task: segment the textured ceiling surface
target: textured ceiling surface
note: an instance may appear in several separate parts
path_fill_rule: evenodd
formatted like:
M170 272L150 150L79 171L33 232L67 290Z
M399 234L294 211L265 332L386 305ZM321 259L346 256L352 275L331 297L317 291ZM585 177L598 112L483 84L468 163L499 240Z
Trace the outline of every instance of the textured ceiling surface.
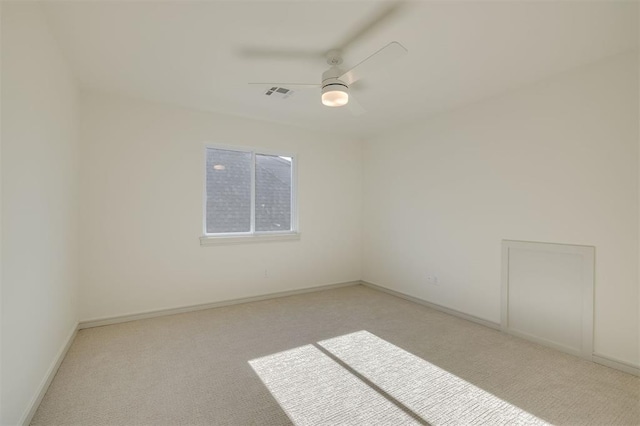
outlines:
M248 86L248 82L318 83L328 66L319 53L343 44L390 3L369 1L167 1L56 1L45 4L49 23L83 88L116 93L189 107L362 137L541 80L546 77L620 53L638 48L638 4L634 2L473 2L430 1L402 3L393 15L359 36L343 50L344 67L353 66L389 42L398 40L410 53L354 84L353 93L368 112L355 117L348 109L322 107L318 90L298 90L285 99L265 96L263 88ZM274 55L258 55L254 52L268 51Z

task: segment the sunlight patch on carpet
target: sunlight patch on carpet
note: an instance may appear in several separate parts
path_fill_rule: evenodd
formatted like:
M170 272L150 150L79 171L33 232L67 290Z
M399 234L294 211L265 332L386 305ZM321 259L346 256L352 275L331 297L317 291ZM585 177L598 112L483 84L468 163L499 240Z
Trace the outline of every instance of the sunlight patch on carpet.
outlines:
M418 425L419 423L380 394L360 380L314 346L308 345L249 361L251 366L295 425Z
M374 384L432 425L462 424L467 425L483 424L498 425L546 425L544 421L527 412L404 350L366 331L361 331L319 342L318 344Z
M548 425L543 420L452 374L366 331L359 331L354 333L321 341L315 345L307 345L249 361L251 366L295 425L421 425Z

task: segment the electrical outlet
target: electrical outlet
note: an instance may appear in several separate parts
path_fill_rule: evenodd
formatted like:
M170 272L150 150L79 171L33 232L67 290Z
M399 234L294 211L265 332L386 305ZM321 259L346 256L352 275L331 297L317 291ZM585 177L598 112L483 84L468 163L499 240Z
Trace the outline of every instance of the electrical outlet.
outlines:
M266 268L264 271L264 278L268 278L269 277L268 272L268 271Z

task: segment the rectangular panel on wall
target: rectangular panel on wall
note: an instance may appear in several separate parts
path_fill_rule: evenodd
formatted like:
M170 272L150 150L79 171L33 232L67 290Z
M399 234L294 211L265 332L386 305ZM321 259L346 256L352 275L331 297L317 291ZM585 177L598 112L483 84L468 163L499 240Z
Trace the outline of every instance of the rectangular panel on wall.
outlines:
M501 326L503 331L591 360L593 349L594 270L595 248L591 246L584 246L504 240L502 260L502 311Z

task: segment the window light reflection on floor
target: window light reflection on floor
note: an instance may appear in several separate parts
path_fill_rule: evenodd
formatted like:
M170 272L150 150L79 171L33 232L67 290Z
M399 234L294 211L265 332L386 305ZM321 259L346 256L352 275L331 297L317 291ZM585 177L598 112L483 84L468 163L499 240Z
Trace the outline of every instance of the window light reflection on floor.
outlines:
M312 344L253 360L249 363L290 418L297 425L321 425L325 424L358 425L366 424L387 425L421 424L442 425L454 424L527 425L545 425L544 421L521 409L406 351L366 331L365 330L318 342L318 346L343 363L344 367Z
M295 425L370 425L374 424L405 425L420 424L377 392L312 345L308 345L250 361L250 364Z

